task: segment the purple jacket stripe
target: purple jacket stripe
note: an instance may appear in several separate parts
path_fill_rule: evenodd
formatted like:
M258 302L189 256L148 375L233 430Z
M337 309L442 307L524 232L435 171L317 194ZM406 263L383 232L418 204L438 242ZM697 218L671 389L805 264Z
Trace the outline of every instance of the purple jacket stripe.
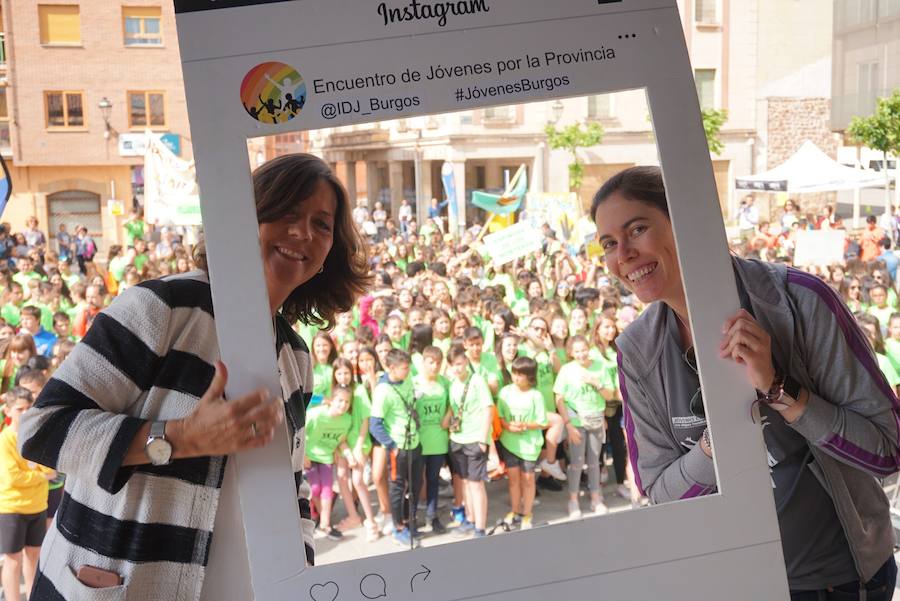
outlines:
M879 456L862 449L837 435L833 435L823 444L837 454L858 465L872 471L880 473L884 476L889 476L897 471L897 463L895 458Z
M868 344L849 310L834 290L819 278L788 267L788 282L802 286L816 293L834 315L839 328L857 359L870 374L881 392L891 400L894 410L894 419L900 436L900 401L868 350ZM885 457L873 454L844 439L837 434L833 434L824 444L836 453L850 461L876 472L884 472L886 476L895 472L899 463L898 456Z
M638 466L638 459L639 455L636 441L634 435L634 424L629 407L628 400L628 395L622 368L622 360L621 351L617 355L617 363L620 391L622 395L624 412L623 414L629 458L634 476L636 486L642 495L646 496L645 492L643 488Z
M713 488L699 484L695 484L684 493L679 499L687 499L705 495L709 493Z

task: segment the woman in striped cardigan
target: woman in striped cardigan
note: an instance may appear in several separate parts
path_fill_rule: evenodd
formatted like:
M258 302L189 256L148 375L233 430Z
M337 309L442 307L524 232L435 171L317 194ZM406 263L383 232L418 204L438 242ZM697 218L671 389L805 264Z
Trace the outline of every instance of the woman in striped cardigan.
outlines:
M268 444L285 417L294 444L293 463L309 564L314 561L308 499L300 492L305 414L313 383L308 348L290 327L296 320L331 326L337 313L349 311L369 283L366 249L352 221L345 190L324 162L310 155L297 154L274 159L255 171L253 179L263 263L276 337L276 350L284 401L279 403L262 390L226 402L222 399L228 372L219 359L211 295L202 247L197 259L201 270L143 283L127 290L96 318L90 331L49 381L34 408L23 419L19 442L23 457L67 474L64 498L43 548L31 600L156 599L180 601L213 599L214 582L203 582L210 555L216 556L215 524L228 455ZM88 588L77 575L85 565L111 574L111 586L101 589ZM230 598L243 600L245 592L231 591Z

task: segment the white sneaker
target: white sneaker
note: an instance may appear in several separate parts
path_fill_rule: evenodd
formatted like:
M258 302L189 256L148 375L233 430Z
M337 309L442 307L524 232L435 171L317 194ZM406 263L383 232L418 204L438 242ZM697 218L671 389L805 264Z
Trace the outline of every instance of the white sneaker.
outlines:
M579 506L578 501L573 501L569 500L568 505L569 519L573 520L582 518L582 513Z
M380 529L383 525L385 520L385 514L381 512L378 512L374 517L374 521Z
M392 535L394 531L394 524L391 516L385 516L384 526L381 529L382 535L387 536Z
M562 481L566 481L567 477L565 472L561 468L557 460L551 463L543 459L540 463L541 469L556 479Z
M592 504L592 510L593 514L598 516L601 515L606 515L609 511L608 507L604 504L602 500L593 506Z
M616 489L616 493L622 498L626 500L631 500L631 491L628 485L623 483L618 485Z

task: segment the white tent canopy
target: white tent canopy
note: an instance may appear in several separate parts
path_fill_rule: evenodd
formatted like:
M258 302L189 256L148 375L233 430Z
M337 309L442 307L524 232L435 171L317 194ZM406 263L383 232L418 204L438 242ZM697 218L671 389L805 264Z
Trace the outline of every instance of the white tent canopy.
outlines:
M741 190L769 191L795 193L811 193L837 191L873 187L883 187L885 182L884 174L871 170L860 170L840 164L827 155L810 140L806 140L798 150L783 163L764 173L735 178L735 188Z

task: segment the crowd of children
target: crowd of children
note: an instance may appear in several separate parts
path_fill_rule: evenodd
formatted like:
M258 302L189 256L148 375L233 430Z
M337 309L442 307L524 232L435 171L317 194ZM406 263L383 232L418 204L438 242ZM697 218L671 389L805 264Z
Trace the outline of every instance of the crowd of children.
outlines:
M315 384L306 424L306 471L321 535L339 541L347 531L362 527L367 542L387 535L400 545L415 546L426 533L479 537L488 534L488 506L504 506L504 528L532 528L538 491L567 500L570 519L608 512L604 491L638 503L638 493L630 484L616 362L616 336L643 310L639 302L608 276L601 256L589 256L584 245L574 249L547 226L539 253L501 265L494 264L472 228L457 241L442 233L442 221L433 220L419 228L409 219L402 229L388 227L371 240L371 262L377 286L327 332L295 324L311 350ZM112 245L104 262L90 259L65 234L52 241L31 234L32 246L0 225L0 392L6 405L7 428L0 435L0 533L4 589L22 569L27 582L41 535L35 515L52 515L63 477L25 462L14 452L17 417L115 294L144 280L194 269L190 248L172 228L150 228L135 211L125 224L127 247ZM900 390L900 309L895 281L897 263L882 254L867 261L853 259L830 268L810 270L834 286L864 325L888 379ZM486 481L507 479L507 495L489 498ZM449 512L439 512L439 492L447 486L453 495ZM338 499L347 517L335 525L331 516ZM759 252L752 244L735 247L741 253ZM9 587L6 599L18 598Z

